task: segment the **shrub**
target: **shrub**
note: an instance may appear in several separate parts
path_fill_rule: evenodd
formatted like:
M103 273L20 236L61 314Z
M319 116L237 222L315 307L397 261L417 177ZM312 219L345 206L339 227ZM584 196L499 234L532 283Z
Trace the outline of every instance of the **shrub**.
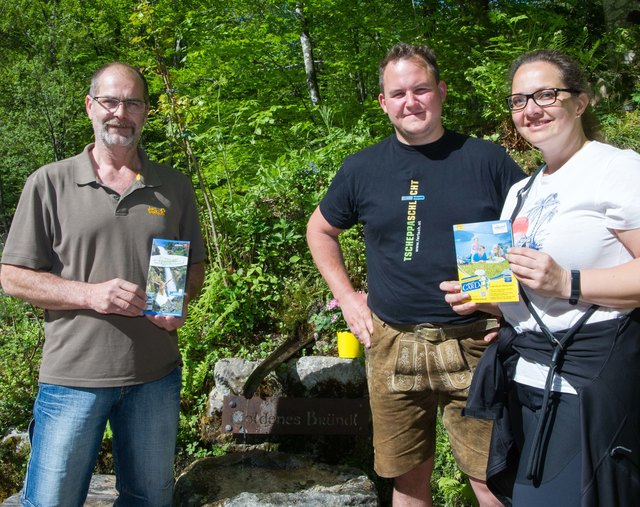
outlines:
M26 431L31 417L32 405L37 392L37 377L41 354L43 335L41 311L16 299L6 296L0 289L0 320L3 324L0 328L0 439L14 429L22 432ZM20 489L24 475L29 448L18 448L13 445L0 445L0 499L10 495Z

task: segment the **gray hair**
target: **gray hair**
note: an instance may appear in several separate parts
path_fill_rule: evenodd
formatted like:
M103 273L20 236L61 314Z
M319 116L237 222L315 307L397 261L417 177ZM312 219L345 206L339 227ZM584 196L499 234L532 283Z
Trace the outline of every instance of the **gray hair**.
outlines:
M95 96L96 91L99 80L104 73L104 72L113 67L121 67L128 71L139 79L143 85L143 99L148 105L150 101L148 84L146 79L142 73L138 68L128 64L120 62L112 62L101 67L95 71L91 79L89 93L90 96Z

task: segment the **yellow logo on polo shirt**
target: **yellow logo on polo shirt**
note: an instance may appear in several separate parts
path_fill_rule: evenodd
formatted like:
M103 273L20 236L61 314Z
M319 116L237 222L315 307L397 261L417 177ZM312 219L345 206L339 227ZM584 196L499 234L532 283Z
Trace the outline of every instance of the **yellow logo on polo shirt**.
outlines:
M148 209L148 213L152 215L165 216L166 213L166 209L165 208L161 208L151 207L151 205Z

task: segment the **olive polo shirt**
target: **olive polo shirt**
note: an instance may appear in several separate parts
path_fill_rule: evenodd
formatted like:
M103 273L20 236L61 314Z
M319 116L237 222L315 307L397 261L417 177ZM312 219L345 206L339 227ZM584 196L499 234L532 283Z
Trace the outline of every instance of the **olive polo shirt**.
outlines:
M121 196L97 181L88 155L94 145L88 145L80 155L44 166L29 176L19 202L0 262L53 273L66 279L94 283L121 278L145 288L152 238L190 240L190 263L204 261L205 252L192 185L186 176L166 166L149 161L143 151L139 150L142 166L140 174L129 189ZM43 383L83 387L109 387L139 384L162 378L180 364L176 332L168 332L152 324L147 318L100 314L91 310L45 310L45 341L39 379Z

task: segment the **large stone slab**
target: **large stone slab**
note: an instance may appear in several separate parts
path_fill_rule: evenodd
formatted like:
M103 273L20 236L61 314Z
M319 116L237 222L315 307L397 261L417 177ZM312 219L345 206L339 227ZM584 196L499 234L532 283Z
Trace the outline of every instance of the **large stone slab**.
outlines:
M374 484L367 476L357 469L341 466L331 466L314 462L302 456L277 452L252 451L241 453L233 453L220 457L206 458L193 463L177 480L174 498L174 507L202 507L209 506L232 507L269 507L273 506L308 507L379 506L379 502Z
M115 476L111 475L94 475L91 480L89 492L84 507L108 507L112 506L118 495L115 486ZM4 501L0 506L20 506L19 498L21 497L19 493Z

